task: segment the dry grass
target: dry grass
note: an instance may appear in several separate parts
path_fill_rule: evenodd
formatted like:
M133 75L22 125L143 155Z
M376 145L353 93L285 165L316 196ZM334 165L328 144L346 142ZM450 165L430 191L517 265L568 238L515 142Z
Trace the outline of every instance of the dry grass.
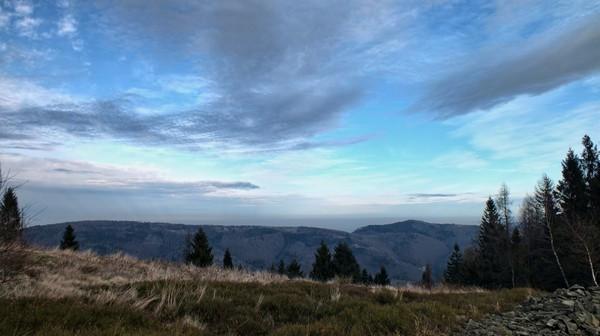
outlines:
M56 249L50 250L20 247L11 247L12 254L27 255L27 264L24 272L20 272L11 282L0 286L0 297L39 297L58 298L84 296L89 296L89 289L102 286L122 286L140 282L174 280L191 280L200 282L221 281L244 283L248 282L265 283L281 282L288 279L279 275L261 271L228 270L217 267L199 268L192 265L188 265L156 261L143 261L121 253L104 256L100 256L90 251L77 252ZM108 301L112 294L107 292L99 295L99 301Z
M292 280L267 272L228 270L216 267L203 268L166 262L143 261L121 254L100 256L88 251L81 252L20 248L19 255L28 255L24 270L9 281L0 284L0 301L18 303L25 307L44 299L59 303L70 300L84 304L83 308L102 311L107 317L107 325L116 314L112 311L130 311L132 319L149 318L167 325L178 326L179 330L191 329L201 335L323 335L396 335L446 335L469 318L479 318L485 313L506 310L533 293L527 290L499 291L490 292L474 288L453 288L440 286L427 290L415 286L393 287L368 287L339 282L324 284L306 280ZM0 323L0 331L16 332L10 319ZM87 334L74 325L76 332L63 334ZM47 301L40 304L50 307L51 303ZM131 324L123 324L121 328L130 328ZM9 323L5 330L2 323Z

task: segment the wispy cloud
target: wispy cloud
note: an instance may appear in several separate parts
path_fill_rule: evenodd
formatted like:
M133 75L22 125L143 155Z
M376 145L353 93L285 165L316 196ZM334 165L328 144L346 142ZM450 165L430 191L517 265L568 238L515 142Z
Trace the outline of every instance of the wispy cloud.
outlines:
M600 15L593 14L583 18L562 31L545 34L511 47L504 46L502 50L487 51L467 61L463 67L433 84L421 99L412 107L416 110L431 111L443 117L449 117L477 110L485 110L511 100L520 95L537 95L585 77L600 72Z

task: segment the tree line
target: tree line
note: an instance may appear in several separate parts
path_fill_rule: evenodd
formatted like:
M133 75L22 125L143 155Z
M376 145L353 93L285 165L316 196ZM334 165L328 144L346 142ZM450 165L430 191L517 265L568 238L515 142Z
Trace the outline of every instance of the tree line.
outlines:
M583 149L579 156L570 148L561 164L562 170L560 179L557 184L544 174L535 187L534 192L523 199L517 219L511 212L511 200L508 187L503 184L495 198L489 197L485 204L478 236L473 245L462 253L459 246L455 245L444 274L444 281L449 284L475 286L490 288L507 288L525 286L550 290L575 284L597 286L600 266L600 161L597 147L586 134L582 140Z
M315 253L315 259L308 277L314 280L325 282L330 280L336 277L341 278L349 279L354 283L366 284L387 285L391 283L385 267L381 266L380 271L373 276L365 268L361 268L354 255L349 245L345 242L341 242L335 247L333 255L326 244L323 240ZM199 228L192 238L188 238L186 244L184 251L184 258L185 262L200 267L205 267L213 265L214 257L207 236L202 228ZM272 272L287 276L290 278L304 278L305 276L300 263L294 258L287 266L282 258L277 265L272 264L270 270ZM223 268L234 268L230 251L226 248L223 260Z

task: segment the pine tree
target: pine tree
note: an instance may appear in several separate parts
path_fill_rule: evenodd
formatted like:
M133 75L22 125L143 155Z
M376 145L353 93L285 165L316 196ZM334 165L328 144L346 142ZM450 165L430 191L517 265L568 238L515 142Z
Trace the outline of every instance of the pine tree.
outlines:
M312 270L310 274L310 277L315 280L324 282L330 280L334 275L332 263L331 254L328 247L323 240L320 245L315 254L315 261L312 266Z
M559 271L562 281L567 289L569 286L569 282L559 253L558 244L560 236L560 230L556 230L556 225L557 203L554 194L554 184L550 178L546 175L544 175L536 187L535 194L535 200L537 207L542 214L542 219L545 230L545 234L547 234L550 247L554 261Z
M496 198L495 202L499 214L500 224L504 231L504 235L498 237L500 250L505 252L506 267L505 270L508 273L502 275L502 279L509 279L506 284L510 283L511 287L515 288L515 271L513 262L512 251L509 247L511 238L512 226L513 222L512 213L510 208L512 203L509 190L506 184L503 183Z
M304 275L301 269L301 266L295 258L294 258L290 264L288 265L287 270L286 272L288 277L292 279L297 278L302 278Z
M20 242L24 224L23 221L23 217L14 188L9 187L5 190L0 207L0 243L11 243Z
M286 273L286 267L284 262L282 258L280 261L277 269L277 273L281 275L285 275Z
M385 286L389 285L390 284L390 280L386 269L384 266L381 266L380 270L374 277L373 281L376 285Z
M354 256L352 251L347 243L341 242L335 247L334 254L332 262L334 271L336 276L344 278L351 278L355 282L360 282L360 267Z
M582 142L584 149L582 154L582 158L581 162L583 167L584 175L585 180L588 187L588 193L589 191L589 187L592 181L600 168L600 161L597 146L592 142L591 138L587 135L585 135L582 140Z
M582 163L586 186L586 197L589 203L588 204L589 209L588 214L589 221L595 225L596 234L600 229L600 157L597 148L588 135L585 135L582 140L584 148L582 155Z
M596 277L595 264L594 245L596 242L596 236L594 232L595 227L586 220L588 216L588 203L586 195L586 185L583 171L578 156L574 153L572 149L569 149L567 156L562 163L562 177L557 186L557 197L561 211L561 218L566 224L570 230L571 235L575 238L575 243L568 246L568 255L572 257L572 262L567 263L570 267L569 273L580 283L586 284L589 280L594 286L599 286ZM588 269L588 276L585 276L584 268Z
M455 244L453 251L448 261L446 269L444 273L444 282L450 284L455 285L459 285L464 284L463 271L463 258L458 244Z
M360 282L365 285L369 285L375 282L372 275L364 268L363 269L361 273L361 280Z
M431 290L433 286L433 282L432 269L430 264L426 264L426 265L422 274L421 281L421 286L430 290Z
M71 225L67 225L64 232L62 241L60 243L60 249L70 249L75 251L79 249L79 244L74 233L74 230Z
M522 237L519 228L515 227L511 236L511 250L512 264L514 268L515 272L515 276L514 283L513 287L518 286L523 286L527 285L526 268L527 267L526 260L525 250L523 244Z
M233 269L234 267L231 254L228 248L225 251L223 259L223 267L226 269Z
M492 288L502 287L506 282L503 277L506 273L504 258L505 253L504 249L504 229L500 223L500 218L495 203L490 197L487 202L481 222L478 245L479 245L481 276L481 285L485 287Z
M578 157L571 148L569 150L566 157L562 163L562 177L557 186L557 199L563 216L569 224L573 224L584 216L587 209L586 190L586 186L582 168Z
M209 244L208 239L202 228L199 228L192 240L188 240L187 247L187 252L185 257L185 261L199 267L206 267L212 265L213 259L212 249Z

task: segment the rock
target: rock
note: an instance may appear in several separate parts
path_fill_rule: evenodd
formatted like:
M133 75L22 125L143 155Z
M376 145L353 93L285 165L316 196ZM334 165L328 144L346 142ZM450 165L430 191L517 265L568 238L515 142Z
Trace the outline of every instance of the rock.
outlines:
M469 320L464 329L458 335L476 336L499 335L516 335L520 336L535 335L550 336L554 335L565 336L570 335L593 336L600 336L600 287L586 288L576 285L566 289L560 289L551 294L535 298L531 298L521 305L515 307L514 311L491 315L481 321Z

